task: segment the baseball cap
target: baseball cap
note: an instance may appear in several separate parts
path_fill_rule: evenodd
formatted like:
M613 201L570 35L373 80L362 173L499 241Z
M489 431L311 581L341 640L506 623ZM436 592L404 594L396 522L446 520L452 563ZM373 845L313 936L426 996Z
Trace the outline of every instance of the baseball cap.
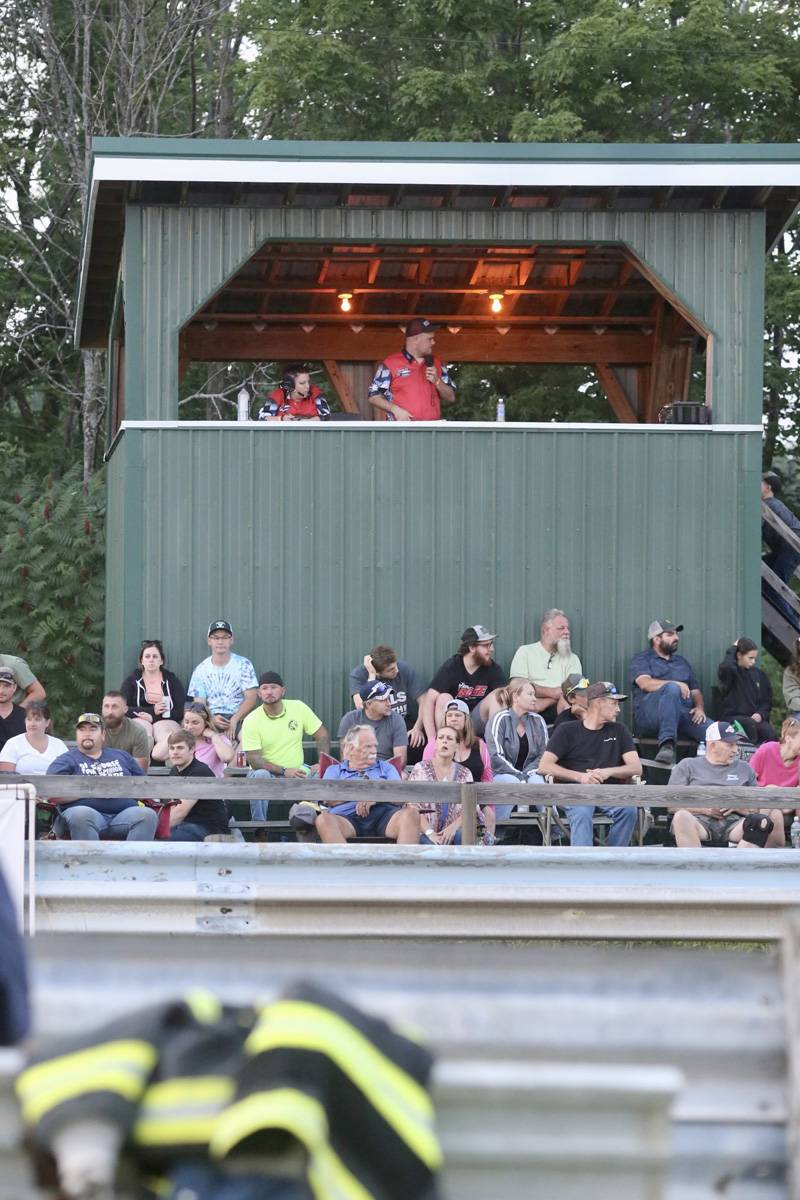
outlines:
M101 729L105 727L103 719L99 714L91 712L85 712L78 717L75 723L76 728L82 725L90 725Z
M282 687L284 686L284 682L280 674L274 671L267 671L260 675L258 680L259 686L267 684L275 684Z
M607 681L603 681L590 684L586 687L585 697L587 701L591 701L595 699L610 697L620 701L627 699L627 695L618 692L614 684Z
M210 637L215 632L224 632L233 635L233 631L230 623L224 620L212 621L209 626L207 636Z
M462 641L469 643L489 642L495 640L496 634L492 633L484 624L475 624L466 628L462 635Z
M705 734L706 743L715 741L735 742L740 740L742 736L733 725L725 721L717 721L709 725Z
M572 694L577 691L583 691L589 688L589 680L577 673L570 673L561 685L562 694L566 700Z
M445 712L456 710L468 716L470 715L470 710L466 702L457 698L453 698L445 705Z
M407 325L405 331L406 339L419 334L433 332L439 329L439 325L425 318L413 318Z
M672 631L679 632L685 628L682 624L675 624L663 618L659 618L652 621L648 629L648 639L651 639L663 633Z
M0 681L16 683L15 677L12 671L8 669L4 668L0 670Z
M372 680L363 685L358 693L364 703L376 699L382 699L391 696L391 687L385 683L378 680Z

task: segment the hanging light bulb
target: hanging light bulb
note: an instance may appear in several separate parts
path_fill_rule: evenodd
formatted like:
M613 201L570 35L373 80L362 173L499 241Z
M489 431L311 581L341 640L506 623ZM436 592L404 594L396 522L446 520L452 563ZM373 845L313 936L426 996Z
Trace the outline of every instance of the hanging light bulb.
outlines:
M504 292L498 292L490 294L491 310L493 313L498 314L502 311L502 301L504 297Z
M351 311L352 303L351 305L352 297L352 293L346 292L342 292L338 296L340 303L341 312L347 312Z

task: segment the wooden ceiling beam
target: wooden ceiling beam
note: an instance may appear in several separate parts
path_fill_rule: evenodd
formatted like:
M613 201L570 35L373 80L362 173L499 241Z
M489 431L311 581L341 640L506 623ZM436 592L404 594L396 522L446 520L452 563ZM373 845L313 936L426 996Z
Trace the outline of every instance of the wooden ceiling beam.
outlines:
M557 298L552 311L553 316L560 316L566 306L571 295L575 293L582 270L587 260L585 252L584 256L567 262L567 267L569 283L569 287L561 290L561 294L557 294Z
M310 311L289 313L264 311L249 313L230 313L226 312L199 314L192 319L191 326L204 329L210 322L245 327L257 322L273 325L286 325L308 323L321 323L337 326L356 323L400 328L417 314L411 310L400 313L327 312L323 313ZM552 325L555 320L551 314L515 316L500 315L494 318L488 311L477 313L463 313L431 314L431 319L441 327L466 324L490 328L496 323L532 327ZM652 318L610 316L602 319L602 324L609 327L618 326L636 332L652 323ZM583 327L589 330L601 323L596 315L567 316L557 318L558 325Z
M620 293L626 289L626 285L633 270L633 265L628 259L621 264L616 283L616 288L608 293L601 307L601 311L600 315L603 317L610 316Z
M254 330L219 326L212 331L191 327L181 335L189 360L208 361L273 361L295 359L302 361L342 360L377 363L393 350L402 347L401 330L365 327L357 334L349 327L317 326L306 334L299 328ZM490 329L470 329L467 336L442 330L436 334L436 351L446 362L524 363L529 362L595 364L599 353L607 363L622 365L644 365L652 361L653 339L640 333L609 331L600 338L588 330L564 329L551 336L543 330L512 328L504 335Z
M534 285L518 286L514 284L484 284L478 287L474 286L472 281L467 285L443 285L399 280L379 286L361 284L351 285L343 281L337 284L295 283L285 278L264 286L260 280L234 280L229 282L223 290L230 293L245 294L266 292L289 295L314 294L336 294L345 288L353 294L392 295L402 295L420 291L426 294L457 295L467 294L485 295L495 290L502 290L507 295L527 295L572 294L605 296L610 292L618 293L624 291L627 295L650 296L654 289L648 284L620 285L616 282L607 284L562 284L538 283ZM576 262L576 278L579 274L580 264Z

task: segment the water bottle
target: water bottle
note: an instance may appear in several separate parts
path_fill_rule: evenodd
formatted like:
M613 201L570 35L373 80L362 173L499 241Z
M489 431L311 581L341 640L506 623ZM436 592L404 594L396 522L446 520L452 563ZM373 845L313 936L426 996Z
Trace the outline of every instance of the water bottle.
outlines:
M790 828L790 842L793 849L800 849L800 819L795 815Z
M250 420L250 394L248 388L243 386L238 393L237 398L237 419L240 423Z
M496 403L496 422L505 422L506 417L505 414L505 403L503 399L499 398Z

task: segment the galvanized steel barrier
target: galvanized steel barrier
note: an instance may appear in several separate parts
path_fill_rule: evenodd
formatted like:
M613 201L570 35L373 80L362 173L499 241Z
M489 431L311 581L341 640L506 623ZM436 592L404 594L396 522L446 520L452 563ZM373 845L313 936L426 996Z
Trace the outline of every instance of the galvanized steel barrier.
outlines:
M37 919L41 930L198 933L221 932L301 938L321 933L334 939L358 934L384 937L685 938L768 940L777 937L785 911L800 906L800 855L793 851L638 848L459 847L292 844L39 842L37 874Z
M587 1182L591 1180L592 1200L658 1200L662 1197L670 1146L670 1105L680 1085L680 1073L667 1068L548 1065L458 1061L436 1065L433 1088L439 1133L445 1158L444 1185L448 1200L518 1200L529 1191L531 1178L537 1181L537 1194L556 1200L585 1200ZM19 1127L12 1090L15 1062L0 1054L0 1200L45 1200L32 1184L30 1168L20 1148ZM117 1192L115 1200L133 1200L127 1193Z
M648 1150L639 1135L660 1127L672 1084L647 1072L668 1068L682 1073L671 1132L666 1200L691 1200L718 1195L730 1200L794 1200L800 1190L787 1182L787 1163L798 1163L800 927L790 915L800 904L797 859L792 851L407 847L124 843L39 843L40 935L32 942L38 1026L43 1033L98 1019L197 984L211 986L233 1001L268 995L298 974L323 979L373 1010L418 1023L442 1058L438 1078L453 1200L518 1199L541 1177L549 1198L659 1196L657 1139ZM745 790L736 807L795 805L797 797ZM605 1089L623 1067L644 1069L628 1100ZM727 939L725 950L671 945L665 939ZM118 781L130 795L130 783L175 787L173 780ZM632 803L666 789L623 790ZM662 939L659 945L619 946L616 939ZM544 1086L551 1070L562 1095L558 1100ZM554 939L593 939L595 945L548 944ZM792 920L783 959L776 948ZM109 939L109 927L140 931ZM679 797L699 803L692 788ZM650 1176L639 1168L651 1157Z
M341 990L364 1008L419 1027L439 1057L437 1089L464 1069L486 1084L482 1098L468 1092L459 1109L451 1088L441 1112L453 1135L468 1128L476 1131L470 1154L472 1164L482 1154L497 1165L498 1197L518 1199L531 1189L519 1190L520 1164L559 1172L574 1187L573 1170L593 1199L592 1174L598 1172L598 1195L606 1173L624 1164L632 1148L617 1125L619 1100L588 1100L567 1070L561 1077L562 1097L537 1100L536 1067L539 1085L551 1068L587 1069L586 1080L622 1083L627 1068L671 1068L683 1079L672 1110L667 1200L688 1200L716 1196L738 1200L783 1200L798 1193L787 1191L786 1123L794 1102L787 1088L786 1020L792 1020L788 970L777 945L750 948L679 945L567 944L487 937L465 940L353 937L334 940L327 937L242 939L219 934L175 936L153 929L135 936L40 934L32 945L37 1027L43 1035L90 1027L139 1005L154 1003L197 986L209 986L234 1004L270 997L297 977L313 978ZM532 1122L533 1107L539 1102L562 1114L561 1121L542 1115ZM576 1195L554 1185L547 1200ZM507 1178L514 1178L518 1191L501 1189ZM640 1195L621 1187L616 1196ZM512 1174L503 1175L504 1157Z

